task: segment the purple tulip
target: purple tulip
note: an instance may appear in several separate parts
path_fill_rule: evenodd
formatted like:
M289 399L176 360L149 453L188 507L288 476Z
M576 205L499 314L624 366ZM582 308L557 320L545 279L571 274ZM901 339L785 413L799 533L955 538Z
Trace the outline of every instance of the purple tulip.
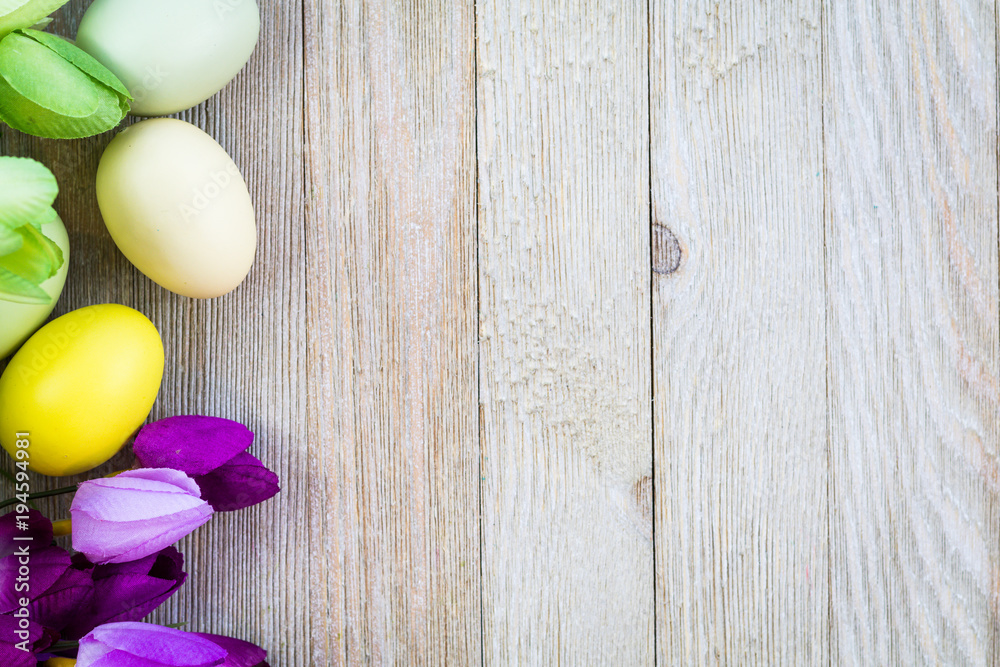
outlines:
M204 638L183 631L144 623L125 622L101 625L80 640L76 667L207 667L226 664L227 652L224 648Z
M36 655L48 648L55 640L57 636L55 632L45 628L41 624L25 619L16 618L9 615L0 615L0 663L6 667L36 667L37 663Z
M91 605L94 594L94 586L89 574L71 567L66 567L59 578L50 586L39 594L32 594L29 609L31 618L44 626L58 631L70 624L82 611ZM33 580L36 566L36 555L32 555L31 566ZM68 556L65 551L58 547L51 547L50 550L57 550Z
M30 600L31 619L45 626L58 629L67 622L77 605L88 603L92 591L89 577L71 569L71 560L68 551L56 546L50 546L40 550L32 551L25 555L15 553L0 560L0 613L11 613L20 607L19 603L22 598ZM28 577L20 577L21 567L26 569Z
M49 546L53 540L52 524L46 517L36 510L30 509L23 527L17 527L18 515L14 510L0 517L0 558L7 557L23 546L27 546L29 550L38 550ZM29 537L31 540L17 539Z
M193 477L200 488L202 496L216 511L233 511L257 504L272 497L279 492L278 477L260 461L245 451L253 444L254 434L240 423L222 418L189 415L171 417L146 425L136 436L132 449L141 465L148 468L169 468L182 471Z
M138 469L124 472L114 477L92 480L81 483L71 506L73 548L82 553L93 563L122 563L137 560L155 553L190 533L210 519L214 510L201 498L197 484L183 472L167 469Z
M93 579L94 595L88 609L81 608L75 620L62 630L62 639L78 639L100 625L114 622L139 621L153 611L178 590L188 577L183 569L184 561L182 554L173 547L167 547L157 553L132 562L93 565L81 553L74 556L74 568L86 572Z
M53 585L70 566L70 556L66 551L57 547L49 547L45 549L30 552L26 555L14 553L0 560L0 613L10 613L19 607L19 601L21 597L31 598L32 594L39 594ZM18 581L22 566L28 576L26 581ZM26 583L27 590L22 589Z
M222 667L270 667L266 661L267 653L264 649L248 642L224 636L205 633L191 633L213 642L226 650L228 655Z

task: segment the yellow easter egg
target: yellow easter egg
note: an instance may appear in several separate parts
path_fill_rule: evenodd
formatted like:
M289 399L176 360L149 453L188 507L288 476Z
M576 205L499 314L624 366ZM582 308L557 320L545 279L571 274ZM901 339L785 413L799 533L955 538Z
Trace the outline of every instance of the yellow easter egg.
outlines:
M24 461L31 470L51 476L66 476L88 471L114 456L146 419L156 398L162 380L164 357L162 342L154 325L138 311L115 303L80 308L54 320L34 334L13 358L0 379L0 444L15 460Z

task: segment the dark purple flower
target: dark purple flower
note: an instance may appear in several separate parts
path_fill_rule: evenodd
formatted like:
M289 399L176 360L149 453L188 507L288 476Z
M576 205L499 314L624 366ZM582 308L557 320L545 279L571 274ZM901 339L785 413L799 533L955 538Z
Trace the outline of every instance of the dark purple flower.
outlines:
M76 667L208 667L225 664L227 652L224 648L204 638L183 631L145 623L123 622L99 626L80 640Z
M0 663L6 667L36 667L37 663L35 655L42 652L50 646L56 638L56 634L52 631L45 628L40 624L24 618L17 618L11 615L0 615Z
M114 622L139 621L154 610L180 588L187 578L182 554L171 546L144 558L126 563L114 563L94 566L81 553L74 556L74 567L87 573L92 579L94 587L94 596L88 609L81 609L76 619L62 630L62 639L78 639L100 625Z
M10 613L21 607L20 600L25 599L32 601L38 600L52 588L54 595L68 586L72 589L77 581L72 577L67 581L60 583L70 568L71 560L68 551L56 546L49 546L43 549L23 553L14 553L0 560L0 613ZM51 600L43 603L43 608L54 614L55 610L50 607ZM33 612L32 619L54 628L39 617L38 619Z
M91 605L94 594L94 586L89 573L78 570L72 567L67 567L53 584L38 595L33 595L29 608L32 620L58 631L70 624L80 613ZM34 576L36 554L33 554L31 568ZM58 547L51 547L52 549L67 553Z
M148 468L170 468L190 474L199 485L203 498L217 511L231 511L251 506L270 498L279 492L278 477L261 462L245 451L253 444L254 434L243 425L231 420L214 417L189 415L171 417L146 425L136 436L133 449L141 465Z
M242 451L219 468L209 473L196 477L202 496L216 511L233 511L252 506L277 494L280 490L277 484L277 476L252 455Z
M52 524L36 510L30 510L27 519L19 526L14 512L0 518L0 553L6 554L0 560L0 613L11 614L23 607L27 609L31 620L55 631L66 625L77 613L80 608L89 604L93 591L90 575L71 568L71 557L66 550L52 544Z
M190 533L210 519L214 510L201 498L197 484L183 472L166 469L138 469L124 472L114 477L91 480L81 484L70 507L73 519L72 536L73 547L95 563L121 563L140 559L155 553Z
M209 640L225 649L228 655L222 667L270 667L266 661L267 653L264 649L245 641L224 636L205 633L191 633Z
M18 525L18 514L12 511L0 517L0 558L7 557L26 544L30 550L42 549L49 546L53 540L52 523L38 511L31 509L22 525Z

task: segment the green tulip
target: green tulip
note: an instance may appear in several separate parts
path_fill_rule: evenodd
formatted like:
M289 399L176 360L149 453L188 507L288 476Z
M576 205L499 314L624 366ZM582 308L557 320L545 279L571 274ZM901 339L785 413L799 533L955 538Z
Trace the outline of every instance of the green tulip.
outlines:
M32 29L18 29L0 40L0 120L17 130L39 137L69 139L91 136L115 128L129 111L130 94L119 79L91 56L58 36Z
M57 217L52 205L59 190L53 174L40 163L27 159L0 157L0 299L27 304L50 304L53 298L40 286L43 282L56 275L64 262L63 252L57 244L42 233L42 226Z
M47 16L64 5L69 0L0 0L0 39L15 30L32 27L47 21Z

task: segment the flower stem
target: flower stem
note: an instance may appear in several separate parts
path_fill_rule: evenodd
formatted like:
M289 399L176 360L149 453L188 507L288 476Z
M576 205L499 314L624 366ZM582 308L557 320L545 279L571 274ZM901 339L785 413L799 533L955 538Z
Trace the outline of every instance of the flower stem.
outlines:
M75 492L79 485L71 485L73 486L63 487L55 489L28 494L27 498L31 500L60 495ZM0 503L0 509L6 508L19 502L19 498L10 498Z
M64 519L62 520L57 520L52 522L53 530L53 537L61 537L73 534L72 533L72 519Z

